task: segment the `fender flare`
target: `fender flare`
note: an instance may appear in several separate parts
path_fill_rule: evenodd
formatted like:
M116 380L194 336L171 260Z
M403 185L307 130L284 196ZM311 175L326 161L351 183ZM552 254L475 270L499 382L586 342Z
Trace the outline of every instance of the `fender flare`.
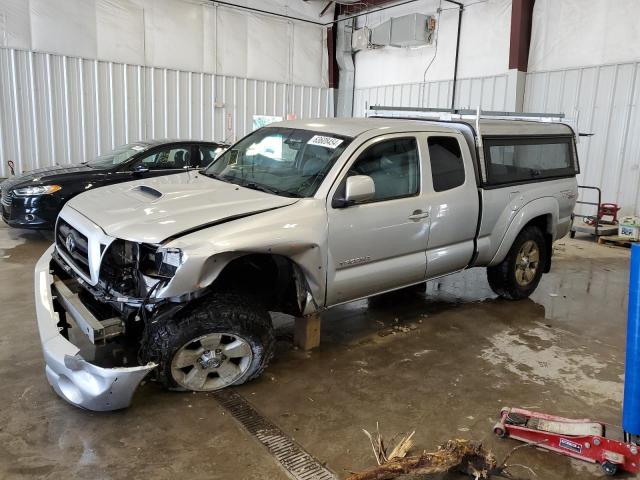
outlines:
M517 236L528 223L535 218L542 216L551 217L550 221L547 221L547 233L551 235L552 239L556 239L556 233L559 214L559 208L557 200L553 197L543 197L534 200L526 204L518 210L510 222L499 246L488 266L495 266L504 260Z
M276 256L285 259L291 263L293 276L292 280L295 285L298 304L302 315L307 315L315 312L321 309L322 304L318 299L318 289L325 285L316 285L310 282L310 275L299 262L295 259L288 256L267 251L262 251L257 249L253 251L249 250L218 252L208 257L202 264L196 274L198 279L196 286L197 295L201 295L206 292L209 287L214 284L224 270L234 261L247 256L254 255ZM158 298L170 298L174 296L173 292L168 293L163 289L157 294Z

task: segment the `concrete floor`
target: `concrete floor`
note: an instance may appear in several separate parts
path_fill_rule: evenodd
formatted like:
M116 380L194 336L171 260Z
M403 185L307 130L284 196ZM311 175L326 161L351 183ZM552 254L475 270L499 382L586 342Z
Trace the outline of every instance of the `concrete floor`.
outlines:
M339 307L325 314L321 348L308 354L291 348L292 321L278 318L279 352L264 376L238 389L254 406L339 475L372 465L373 458L362 428L374 429L377 421L386 437L415 429L416 451L435 449L438 444L454 437L480 439L500 457L518 443L494 438L490 430L502 405L522 406L566 416L593 417L606 422L620 423L621 409L629 250L594 245L590 240L563 240L557 243L553 267L531 299L514 303L496 299L489 289L482 269L471 270L429 284L426 294L400 293ZM288 478L266 451L207 394L167 393L151 382L139 388L132 406L124 411L103 414L82 411L59 400L46 382L34 315L32 295L32 267L50 241L40 233L12 230L0 226L0 406L0 478L164 479L168 478L217 479ZM528 465L543 479L601 478L599 468L534 449L519 452L512 461Z

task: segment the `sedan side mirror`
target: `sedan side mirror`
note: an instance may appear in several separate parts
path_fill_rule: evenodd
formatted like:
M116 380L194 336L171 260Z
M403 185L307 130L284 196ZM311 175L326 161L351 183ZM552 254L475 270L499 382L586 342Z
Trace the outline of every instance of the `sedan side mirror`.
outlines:
M347 178L345 190L345 200L347 204L361 203L369 200L373 198L375 194L375 185L373 180L370 176L364 175L355 175Z
M138 164L133 168L133 172L136 173L140 174L141 173L145 173L149 171L149 168L147 167L143 164Z

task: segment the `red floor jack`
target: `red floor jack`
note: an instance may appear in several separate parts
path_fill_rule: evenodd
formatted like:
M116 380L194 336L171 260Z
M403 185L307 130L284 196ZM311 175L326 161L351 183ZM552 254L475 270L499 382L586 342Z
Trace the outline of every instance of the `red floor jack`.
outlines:
M613 475L619 470L634 473L640 473L640 278L640 243L632 244L629 290L624 394L622 423L624 440L614 439L604 423L583 419L578 420L563 418L516 408L504 408L501 412L499 421L494 427L494 433L500 437L509 437L578 459L599 464L607 475Z
M507 437L533 444L542 448L585 461L599 464L606 475L615 475L620 470L635 473L640 472L640 454L639 447L633 443L613 439L606 436L606 424L586 419L569 419L517 408L502 408L500 420L494 427L494 433L501 438Z

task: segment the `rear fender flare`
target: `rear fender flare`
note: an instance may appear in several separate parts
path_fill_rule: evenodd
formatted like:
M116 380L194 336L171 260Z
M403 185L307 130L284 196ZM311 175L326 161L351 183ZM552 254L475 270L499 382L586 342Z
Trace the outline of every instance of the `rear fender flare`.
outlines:
M508 226L505 234L498 249L488 266L493 266L498 264L504 260L519 233L532 220L537 217L543 216L550 217L547 221L547 229L546 233L550 234L552 239L556 239L556 233L559 214L559 208L557 200L553 197L543 197L532 201L523 206L514 216Z

